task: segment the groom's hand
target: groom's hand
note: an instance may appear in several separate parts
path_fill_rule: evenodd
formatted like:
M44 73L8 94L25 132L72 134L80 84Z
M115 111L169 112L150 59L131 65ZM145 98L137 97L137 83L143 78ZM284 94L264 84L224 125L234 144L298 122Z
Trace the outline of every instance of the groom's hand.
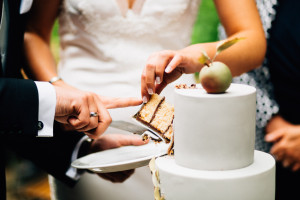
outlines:
M135 98L115 98L103 97L91 92L87 92L79 90L75 88L67 87L55 86L56 92L56 100L57 100L55 116L55 120L66 125L68 129L76 130L80 132L83 132L93 139L97 138L105 132L112 120L106 108L116 108L123 107L140 105L142 102L142 100Z
M136 146L142 145L147 143L150 141L143 141L140 136L132 135L111 134L106 134L101 137L97 140L94 140L92 144L91 143L90 152L88 153L92 153L109 149L116 148L123 146L133 145ZM102 177L102 178L110 181L115 183L118 182L123 182L128 178L134 173L134 170L128 170L119 172L103 173L99 173L98 176Z

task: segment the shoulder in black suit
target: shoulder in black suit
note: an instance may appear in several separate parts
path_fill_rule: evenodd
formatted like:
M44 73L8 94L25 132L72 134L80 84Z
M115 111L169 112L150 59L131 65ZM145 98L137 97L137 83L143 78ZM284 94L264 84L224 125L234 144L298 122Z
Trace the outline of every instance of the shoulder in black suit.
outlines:
M35 83L31 80L22 80L20 71L22 64L21 60L22 56L24 28L24 22L22 17L19 13L20 4L20 0L4 0L4 8L6 11L7 21L7 26L3 27L1 33L6 32L6 37L2 42L7 42L7 45L0 45L7 47L1 50L4 56L2 57L1 64L3 63L3 67L0 67L1 72L0 83L0 110L1 108L0 117L0 136L2 135L29 134L35 136L37 135L38 109L38 92Z

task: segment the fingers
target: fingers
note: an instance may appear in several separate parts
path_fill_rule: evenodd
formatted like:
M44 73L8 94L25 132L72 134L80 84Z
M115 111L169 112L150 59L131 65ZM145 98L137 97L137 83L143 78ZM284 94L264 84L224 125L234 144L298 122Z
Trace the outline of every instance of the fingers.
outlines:
M93 139L97 139L98 138L103 134L110 124L112 120L110 115L108 111L102 103L103 102L97 101L98 115L98 126L94 129L84 132L86 134L91 138Z
M98 126L99 116L99 115L97 103L96 104L97 100L97 97L95 95L97 94L90 94L89 99L88 97L89 115L89 122L88 126L87 126L84 128L86 129L81 131L90 130L96 128ZM92 117L91 113L95 113L97 115L98 115L98 116L93 116Z
M90 119L89 113L90 113L88 108L89 108L87 97L83 97L82 101L75 101L76 105L70 107L74 107L74 112L73 116L69 116L68 121L68 123L72 126L77 130L81 129L88 125L89 123L89 117Z
M271 149L270 148L270 153L275 156L276 160L281 161L283 159L284 153L282 147L283 146L279 143L275 143Z
M93 139L97 139L108 127L112 120L108 111L106 110L109 108L117 108L140 105L143 99L131 97L127 98L121 98L101 97L94 93L81 91L81 90L66 88L55 86L57 99L56 107L55 120L59 122L64 124L68 124L68 130L75 130L81 132L83 132ZM92 112L98 113L98 117L90 116L91 111Z
M292 167L293 161L289 159L285 159L282 161L282 165L286 168L290 167L291 165Z
M268 142L275 142L281 139L283 136L285 132L285 129L281 129L268 133L267 134L265 137L265 140Z
M141 92L143 103L147 103L150 98L150 96L148 92L148 88L146 84L146 80L145 82L147 74L146 72L146 68L144 68L142 73L141 80Z
M296 158L292 155L285 149L280 149L280 151L275 151L274 156L276 160L277 161L281 162L282 166L286 168L290 168L292 171L296 171L300 169L300 163L297 158L297 155Z
M97 94L89 92L83 92L78 89L78 95L76 99L70 106L73 110L69 115L68 121L69 125L73 127L73 129L78 131L83 132L91 138L96 139L103 134L108 127L111 122L111 118L109 113L103 104L99 99ZM138 100L133 100L126 104L133 104L138 103ZM98 114L98 116L90 116L90 112L94 112ZM122 101L117 103L123 106L124 102Z
M165 70L166 73L170 73L178 66L183 62L183 58L180 54L176 54L173 58L168 65Z
M156 85L156 89L155 90L157 94L160 94L162 91L168 84L168 83L164 81L162 82L160 83L162 84Z
M70 117L69 120L68 120L71 125L76 128L77 131L84 132L94 129L98 126L98 117L91 117L90 114L92 112L98 113L98 110L95 97L95 94L87 92L86 92L83 98L82 107L79 107L78 114L78 116L76 117Z
M134 97L120 98L108 97L100 96L98 95L97 97L104 105L106 109L120 108L132 106L137 106L143 103L142 99Z
M99 115L98 113L98 109L96 101L96 96L93 95L95 94L89 94L88 101L89 119L86 125L87 126L81 127L83 128L78 128L77 131L82 132L90 131L91 130L95 129L98 125L99 117L97 116L91 116L91 113L95 113ZM79 116L78 119L80 116L79 114Z
M155 91L154 87L155 85L156 70L156 66L153 64L147 64L146 67L146 74L145 79L147 90L149 95L152 95Z
M148 99L149 101L149 96L156 92L155 90L157 85L161 84L164 78L164 75L166 68L169 64L169 63L173 58L175 54L175 51L163 51L161 52L155 53L151 55L148 59L145 67L143 70L141 78L141 92L143 99L144 103L146 103ZM176 68L175 64L179 62L177 61L170 65L172 66L167 69L171 72L174 68Z
M275 130L279 129L283 127L286 127L291 125L291 123L290 123L283 118L279 115L275 115L268 123L266 127L266 131L269 132L271 132Z
M281 161L282 166L286 168L289 168L293 171L298 171L300 168L300 163L295 161L294 159L286 158L280 160L276 159L277 161Z
M149 142L149 140L143 141L140 136L134 135L120 135L121 138L120 138L119 142L120 146L127 146L131 145L138 146L143 145Z
M106 134L95 140L94 140L91 146L90 152L96 152L105 150L110 149L121 147L127 145L133 145L137 146L141 145L146 144L150 141L149 140L143 141L143 139L139 136L135 135L131 135L113 134Z
M292 171L298 171L300 168L300 163L295 163L292 167Z

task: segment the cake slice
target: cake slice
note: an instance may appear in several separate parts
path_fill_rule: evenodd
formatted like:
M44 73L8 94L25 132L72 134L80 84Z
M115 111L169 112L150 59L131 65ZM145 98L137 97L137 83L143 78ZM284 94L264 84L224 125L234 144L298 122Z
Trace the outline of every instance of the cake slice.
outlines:
M160 133L162 134L166 133L170 126L171 126L174 116L174 108L173 106L169 104L164 100L159 106L150 124L150 126ZM168 139L170 140L170 135Z
M164 97L157 94L153 94L148 102L142 106L135 116L136 119L144 124L149 127L153 129L157 132L164 138L166 139L166 142L169 142L171 140L173 132L172 124L174 116L174 107L170 104L166 102Z
M152 96L151 94L150 100L145 104L144 104L140 110L136 115L136 119L147 125L149 125L149 124L152 120L156 111L161 103L164 99L164 97L162 97L157 94L153 94Z

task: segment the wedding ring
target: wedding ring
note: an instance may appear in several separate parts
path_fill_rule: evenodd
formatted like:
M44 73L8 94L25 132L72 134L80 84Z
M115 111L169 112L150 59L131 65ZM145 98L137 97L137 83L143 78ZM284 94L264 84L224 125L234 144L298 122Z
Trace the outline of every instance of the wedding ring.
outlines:
M90 117L98 117L98 113L96 112L90 112Z

